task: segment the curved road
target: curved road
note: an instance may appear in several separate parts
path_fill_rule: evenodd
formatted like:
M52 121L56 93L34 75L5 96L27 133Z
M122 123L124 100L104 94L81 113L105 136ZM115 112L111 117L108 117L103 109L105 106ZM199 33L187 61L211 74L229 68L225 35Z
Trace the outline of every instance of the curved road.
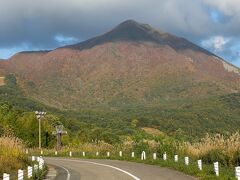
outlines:
M116 180L174 180L192 180L196 178L188 176L180 172L157 166L149 165L138 163L122 161L114 160L96 160L65 158L44 158L48 165L52 165L56 168L57 172L56 180Z

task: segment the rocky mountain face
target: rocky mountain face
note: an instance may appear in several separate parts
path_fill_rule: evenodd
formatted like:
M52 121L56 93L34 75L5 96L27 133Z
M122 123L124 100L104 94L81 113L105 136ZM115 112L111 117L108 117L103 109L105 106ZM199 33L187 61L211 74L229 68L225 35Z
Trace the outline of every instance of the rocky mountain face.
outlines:
M186 100L191 101L212 96L218 96L240 92L240 69L226 62L222 59L183 38L180 38L170 34L155 30L148 25L141 24L131 20L122 23L112 30L102 35L80 43L59 48L51 51L29 52L18 53L6 61L0 61L0 76L12 73L17 77L18 84L26 95L47 105L61 109L69 109L78 110L84 107L97 107L101 106L108 107L130 106L139 104L149 106Z

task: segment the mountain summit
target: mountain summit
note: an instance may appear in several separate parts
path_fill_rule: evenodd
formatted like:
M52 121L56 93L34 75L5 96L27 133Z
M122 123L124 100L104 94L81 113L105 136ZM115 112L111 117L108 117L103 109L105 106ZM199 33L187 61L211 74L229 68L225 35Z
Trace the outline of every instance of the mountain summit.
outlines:
M155 43L159 45L167 45L171 47L177 51L181 50L190 49L198 51L201 51L210 55L214 55L213 54L204 49L199 47L185 39L177 37L168 33L162 32L151 27L150 25L146 24L142 24L137 22L133 20L128 20L123 22L116 27L110 31L102 35L88 40L78 44L67 46L64 48L71 48L80 50L94 47L94 46L109 42L129 41L134 42L151 42Z

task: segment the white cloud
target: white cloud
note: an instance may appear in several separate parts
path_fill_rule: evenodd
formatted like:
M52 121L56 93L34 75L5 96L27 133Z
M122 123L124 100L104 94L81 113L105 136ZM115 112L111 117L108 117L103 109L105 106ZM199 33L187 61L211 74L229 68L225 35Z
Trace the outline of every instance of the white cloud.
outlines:
M230 38L226 38L222 36L216 36L212 37L206 40L203 40L201 43L202 46L208 49L212 49L216 52L223 51L225 47L225 46L230 40Z
M74 37L70 37L59 34L54 37L54 38L59 44L64 45L73 44L79 42L79 40L78 39Z
M217 8L221 11L227 15L233 16L235 15L239 15L240 13L240 7L239 5L240 1L238 0L202 0L207 4L213 6L216 8Z

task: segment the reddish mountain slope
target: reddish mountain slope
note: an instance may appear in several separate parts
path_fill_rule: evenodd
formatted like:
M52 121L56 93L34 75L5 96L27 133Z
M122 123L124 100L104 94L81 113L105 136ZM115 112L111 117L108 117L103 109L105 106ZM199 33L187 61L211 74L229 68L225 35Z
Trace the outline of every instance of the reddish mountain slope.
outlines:
M48 52L24 52L16 55L4 62L0 62L0 73L4 74L11 73L16 74L19 84L28 96L30 96L46 104L56 107L66 109L78 109L84 106L108 105L113 106L117 104L160 104L167 101L173 101L183 99L194 99L208 96L234 93L240 91L240 70L232 65L227 63L211 53L197 46L183 38L179 38L170 34L157 31L147 25L140 24L134 21L126 21L115 28L111 31L103 35L75 45L67 46Z

